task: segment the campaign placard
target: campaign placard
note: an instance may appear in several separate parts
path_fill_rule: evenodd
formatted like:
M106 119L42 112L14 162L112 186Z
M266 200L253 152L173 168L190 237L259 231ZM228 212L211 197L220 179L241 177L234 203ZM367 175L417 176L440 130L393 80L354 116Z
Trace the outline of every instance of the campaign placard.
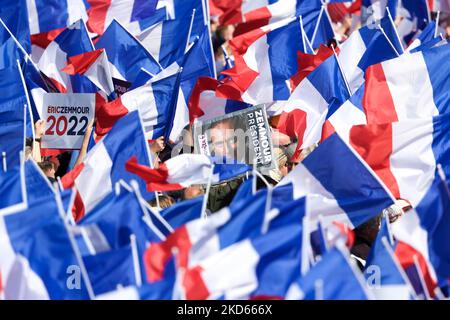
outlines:
M206 121L200 121L194 124L194 149L195 153L204 154L213 156L224 157L231 160L252 165L255 163L259 169L263 168L269 170L275 168L271 135L271 130L267 118L266 110L264 105L260 105L232 113Z
M69 93L65 94L59 93L46 93L43 99L43 117L46 121L45 132L42 141L42 147L50 149L80 149L82 144L87 127L90 121L94 118L95 112L95 94L75 93Z

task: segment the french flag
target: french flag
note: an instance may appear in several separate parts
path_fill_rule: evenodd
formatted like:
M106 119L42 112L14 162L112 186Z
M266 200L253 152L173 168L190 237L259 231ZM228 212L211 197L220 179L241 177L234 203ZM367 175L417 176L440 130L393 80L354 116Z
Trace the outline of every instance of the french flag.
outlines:
M149 243L158 243L165 239L165 234L169 234L166 230L161 230L153 223L149 212L143 203L146 202L135 188L134 183L130 186L122 181L121 181L114 186L115 191L103 200L86 216L78 222L75 230L82 234L86 235L87 242L90 243L90 251L89 255L107 253L112 251L121 250L125 247L133 246L138 257L142 257L147 249ZM133 282L125 285L137 283L146 283L146 277L143 271L145 266L142 259L140 258L134 262L134 268L137 272L133 276ZM133 270L133 264L130 269Z
M50 79L60 92L96 92L92 90L93 85L88 80L88 83L79 77L73 76L72 77L61 71L67 64L67 61L69 57L88 52L94 50L92 43L82 20L79 20L70 26L65 30L53 41L49 45L45 50L40 59L38 65L39 69Z
M86 278L81 277L79 289L70 289L67 278L70 268L80 268L80 258L76 253L73 240L61 216L54 196L41 198L29 203L25 208L17 209L10 214L0 217L0 249L2 253L0 257L0 274L4 297L13 300L70 299L87 299L93 296L87 292Z
M450 58L450 46L445 45L438 47L404 55L369 67L365 74L366 82L363 103L368 123L380 124L416 118L430 117L446 113L450 105L447 90L450 84L450 80L447 76L450 71L450 66L440 63Z
M6 173L3 169L0 173L0 191L3 196L0 200L0 212L2 215L6 214L11 210L15 210L15 207L24 207L27 201L26 189L25 174L25 165L22 160L19 165L13 167L6 171ZM0 130L0 137L2 133Z
M143 164L150 165L150 154L148 148L147 140L145 139L140 116L138 111L134 111L119 120L109 134L94 146L89 152L83 162L63 177L62 182L64 189L75 187L77 191L74 204L72 211L74 218L77 221L90 211L113 190L113 186L120 180L128 181L132 180L134 176L125 170L125 162L133 156L136 156L139 162ZM140 186L141 191L145 194L145 184L142 182Z
M38 62L42 54L50 43L62 32L71 25L81 19L85 22L88 20L87 11L89 6L86 0L73 0L51 1L51 2L44 0L23 0L26 4L28 15L29 28L31 36L31 55L34 61Z
M349 97L349 93L344 79L340 70L336 56L332 55L322 63L302 80L292 93L288 101L274 114L280 116L278 121L277 128L283 133L291 137L295 137L299 142L299 149L303 149L308 147L319 141L322 134L322 127L326 119L336 111Z
M366 221L394 203L394 199L389 191L380 180L355 151L348 147L336 133L324 141L287 176L280 182L280 186L291 183L294 187L294 198L308 196L308 213L313 220L317 220L318 215L323 215L325 228L328 222L337 221L344 223L353 229Z
M362 85L354 94L335 111L332 115L328 117L323 125L321 141L325 140L336 131L345 142L349 142L349 134L352 127L358 125L363 125L367 124L367 120L362 103L364 95L364 85Z
M420 266L424 263L421 259L428 261L436 268L438 277L431 271L423 270L430 293L433 296L433 289L437 280L441 286L449 277L449 263L445 249L439 245L445 242L448 236L444 231L444 225L448 225L448 178L450 174L450 166L448 161L449 125L449 115L443 115L432 118L426 118L379 125L355 126L350 133L350 142L362 157L374 170L381 179L385 182L396 198L406 199L414 208L416 212L409 212L397 223L393 224L394 234L398 240L406 244L402 250L411 252L411 247L420 252L422 258L418 255ZM412 262L413 253L404 256L409 259L409 267ZM411 157L420 152L420 157Z
M142 68L155 75L159 73L162 69L158 62L155 59L133 35L122 26L117 20L113 20L109 25L107 29L104 33L98 40L95 45L95 49L104 49L107 55L113 77L120 80L124 80L133 83L138 74Z
M219 21L220 25L227 25L240 23L246 21L246 14L257 9L269 6L272 3L278 1L262 0L249 1L239 0L209 0L211 9L212 12L214 7L218 13ZM210 13L213 14L213 12Z
M22 67L22 70L28 93L30 100L31 107L33 114L33 118L35 122L43 117L43 97L49 90L48 82L44 78L41 73L41 72L34 63L27 58Z
M110 67L106 53L103 48L71 57L69 57L67 66L60 71L62 71L70 75L74 75L78 74L86 77L96 85L98 89L99 89L108 96L115 97L115 94Z
M304 214L305 203L303 198L286 203L277 210L269 213L266 209L270 200L270 193L265 189L245 201L240 202L223 209L216 214L208 217L207 221L203 218L192 221L181 227L168 237L166 241L156 244L151 244L145 255L147 279L151 282L162 279L165 267L170 258L173 248L178 248L177 263L178 268L185 268L188 272L184 274L182 281L182 297L189 299L196 299L217 298L222 295L229 299L235 298L239 299L251 297L255 295L266 295L282 297L292 277L296 276L300 270L299 266L301 242L301 218ZM215 270L210 268L217 260L221 260L219 256L228 262L224 265L231 266L237 261L241 261L246 278L232 272L233 268ZM284 266L284 276L279 278L278 286L271 281L270 276L274 269ZM215 272L221 272L229 281L219 282ZM269 261L265 257L276 254L280 259ZM240 292L234 289L243 285L243 281L249 285ZM255 270L256 265L260 266L261 272ZM242 259L234 259L242 255ZM277 237L281 241L274 241ZM280 282L283 277L283 286ZM194 284L193 279L198 279Z
M352 146L375 172L391 191L396 199L405 199L414 207L421 203L435 179L437 164L441 164L448 177L450 172L446 169L448 165L447 148L449 138L447 134L449 127L447 114L431 118L426 118L382 124L373 124L354 126L350 131L349 141ZM421 157L414 157L410 155L420 153Z
M347 40L340 46L339 58L342 69L349 86L352 93L356 91L364 82L364 72L370 66L397 57L403 53L403 48L396 35L394 27L389 18L385 17L378 22L361 28L353 32Z
M420 33L416 39L409 45L406 51L410 52L411 51L417 48L426 43L435 39L436 23L432 20ZM440 36L439 39L441 39Z
M227 164L227 159L212 158L205 155L189 154L183 154L174 157L159 165L157 169L150 168L138 163L136 158L130 159L126 165L126 170L139 176L147 182L147 187L148 191L160 191L179 190L195 184L207 184L210 178L212 184L216 184L246 173L251 170L251 167L245 164Z
M342 244L337 246L325 254L317 264L304 276L293 282L287 294L287 299L292 300L373 300L374 297L367 287L363 276L355 264L350 261L350 255L347 249Z
M177 142L182 131L189 123L189 99L198 79L202 77L214 77L215 74L212 67L209 62L209 54L210 38L207 28L200 37L195 39L186 53L179 61L175 62L155 76L146 70L141 69L130 89L136 88L150 82L156 81L165 77L169 77L177 72L182 65L180 84L176 102L175 115L173 119L172 125L168 130L170 129L170 133L167 137L170 141Z
M153 26L139 34L137 38L159 63L164 69L168 67L173 63L180 60L184 55L189 43L190 32L194 16L193 18L192 14L185 17L181 17L174 20L167 20ZM198 15L202 13L194 13Z
M415 291L419 294L424 291L425 298L429 299L439 295L439 287L446 288L450 277L450 269L449 250L447 245L449 238L448 231L448 227L450 223L450 201L448 183L444 181L440 181L430 190L429 195L435 198L431 206L427 203L427 199L418 205L417 209L408 212L392 225L392 232L397 241L395 248L395 255L403 268L410 278L414 288L424 288ZM418 282L413 273L418 273L421 279ZM439 206L435 212L436 205Z
M239 101L217 97L216 94L216 89L222 84L218 80L207 77L200 77L198 80L191 94L189 102L189 112L190 122L209 120L230 113L244 109L250 106L249 104Z
M213 299L222 298L227 300L232 299L283 299L286 295L292 280L299 276L302 250L302 219L305 213L305 199L298 199L280 209L278 215L271 220L266 230L252 237L250 236L200 260L185 271L182 282L182 295L188 299ZM239 273L235 272L235 268L239 268Z
M192 199L181 201L161 211L161 215L174 230L191 221L199 218L203 216L202 208L204 200L204 196L199 196Z
M334 34L326 5L320 0L311 0L307 1L297 0L283 0L281 1L272 1L266 6L250 11L244 15L243 20L236 28L234 35L236 36L267 25L272 24L287 18L302 17L302 21L305 33L311 41L311 45L315 48L319 47L321 43L325 43L330 39L334 37Z
M141 114L146 138L149 140L154 140L171 132L173 120L172 118L175 107L176 100L176 94L178 93L180 72L179 72L168 77L148 83L133 90L127 92L115 100L101 105L96 110L97 123L96 128L96 133L102 136L109 132L118 119L123 117L132 111L139 110Z
M52 1L50 2L46 0L26 0L26 4L28 11L28 17L30 32L31 35L48 32L57 29L68 27L80 19L87 22L87 6L86 1L80 0L72 0Z
M387 219L383 219L381 227L376 239L373 244L365 265L364 272L368 285L369 289L378 300L410 300L416 297L413 289L407 275L402 268L396 256L395 256L393 247L396 244L389 241L392 237L390 233ZM377 270L380 270L380 281L376 283L370 283L374 280L373 276Z
M88 12L87 10L88 17L87 26L90 31L99 35L102 35L112 21L115 19L125 26L131 32L135 34L141 31L139 21L151 17L155 12L158 0L131 0L133 1L126 0L87 0L90 5Z
M235 58L235 66L221 73L230 77L218 90L226 97L230 86L232 90L238 88L242 93L242 100L250 104L269 103L279 100L286 100L289 98L291 91L288 80L298 71L297 58L297 51L310 52L311 49L306 46L306 42L305 36L301 29L299 19L295 18L289 18L267 26L259 28L230 40L230 44ZM301 39L305 39L302 43Z

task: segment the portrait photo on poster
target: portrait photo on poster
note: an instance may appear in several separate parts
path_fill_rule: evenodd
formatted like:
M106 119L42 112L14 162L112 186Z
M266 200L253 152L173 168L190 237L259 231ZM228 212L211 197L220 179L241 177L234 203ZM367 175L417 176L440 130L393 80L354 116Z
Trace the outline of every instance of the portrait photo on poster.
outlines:
M273 148L271 136L271 130L267 118L266 110L264 105L259 105L253 107L238 111L206 121L199 121L194 124L194 149L195 153L226 158L227 161L245 163L251 165L255 164L260 171L270 170L275 167L275 163L273 155Z

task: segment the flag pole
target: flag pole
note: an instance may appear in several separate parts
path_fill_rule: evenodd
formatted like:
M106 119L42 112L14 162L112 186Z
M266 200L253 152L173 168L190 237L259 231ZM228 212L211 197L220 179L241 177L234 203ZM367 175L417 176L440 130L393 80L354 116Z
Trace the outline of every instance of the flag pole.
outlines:
M6 153L4 150L2 153L2 157L3 171L6 172L7 172L7 164Z
M141 198L142 200L142 196L140 192L138 184L135 179L130 182L132 190L132 191L136 197L140 207L143 214L142 220L144 221L151 231L152 230L162 241L166 240L166 236L154 225L152 220L145 208L142 204L140 200Z
M3 20L4 19L0 18L0 22L9 34L13 40L19 48L24 54L25 56L29 57L29 55L23 47L18 40L6 25Z
M300 27L302 38L302 44L305 51L306 51L306 46L304 34L303 23L302 19L302 15L300 15L299 19Z
M142 278L140 265L139 261L139 257L136 240L136 235L131 233L130 238L130 242L132 253L133 265L135 277L136 285L139 287L143 286L142 285Z
M343 78L344 82L346 86L346 88L350 96L354 95L353 94L350 88L349 83L345 75L339 59L334 47L334 45L331 46L336 60L341 74Z
M202 204L201 215L205 220L207 217L207 205L210 191L212 182L212 178L214 174L214 169L215 165L213 164L212 164L207 184L204 198Z
M431 300L430 294L426 285L425 280L422 273L417 256L418 255L414 255L413 257L414 265L419 276L419 279L425 293L425 299L427 300Z
M95 299L95 295L89 278L88 273L83 260L78 246L75 240L67 222L65 217L59 190L55 188L56 192L55 199L60 217L62 220L70 241L73 250L77 261L79 265L80 270L86 286L86 289L90 299L93 300Z
M435 39L438 35L439 22L440 18L440 11L437 11L436 22L434 37Z
M314 282L315 289L315 300L324 300L323 288L324 282L323 284L323 279L319 279Z
M381 241L386 250L390 256L401 276L407 285L410 293L413 296L415 300L419 300L418 299L417 295L407 275L396 258L391 246L386 238L387 237L382 237Z
M325 7L325 9L324 10L328 20L331 28L333 32L334 37L336 41L336 44L338 48L340 47L339 40L337 38L333 25L331 18L327 9L327 7ZM323 6L327 6L325 5L327 4L323 4Z
M195 16L196 12L196 11L195 7L192 11L191 19L189 27L189 30L187 36L185 49L184 53L186 54L188 50L189 44L189 42L193 26Z
M27 86L25 80L23 73L21 69L20 62L21 61L17 60L16 61L21 79L22 83L22 84L26 98L27 104L25 105L29 111L31 119L31 128L33 140L35 138L34 123L33 114L31 108L31 104Z
M167 228L172 234L174 231L174 230L172 226L164 219L158 211L153 208L142 198L140 198L141 204L151 213L163 224L165 228Z
M324 9L324 6L322 5L316 25L311 39L311 43L314 44L314 42L318 29L323 13Z
M404 52L404 50L402 42L398 33L397 28L394 22L390 11L388 6L387 5L386 9L389 19L393 27L397 38L402 49L402 55Z
M441 164L437 164L437 168L438 174L440 178L442 183L443 183L446 190L447 194L450 200L450 189L446 181L446 177Z
M382 26L380 25L378 26L380 30L388 42L391 47L399 58L400 55L399 52L397 50L385 32ZM400 43L401 45L401 42Z
M388 213L385 211L383 211L383 217L386 221L387 228L389 239L389 244L392 245L394 244L394 238L392 233L391 226Z

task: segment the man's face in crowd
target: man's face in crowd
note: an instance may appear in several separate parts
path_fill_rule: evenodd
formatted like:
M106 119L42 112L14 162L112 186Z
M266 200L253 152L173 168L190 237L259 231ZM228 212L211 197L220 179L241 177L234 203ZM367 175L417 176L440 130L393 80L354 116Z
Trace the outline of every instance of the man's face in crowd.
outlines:
M234 159L236 158L237 145L234 132L234 129L230 121L225 121L217 124L210 129L210 134L212 150L213 155L218 156L226 156L227 158Z

